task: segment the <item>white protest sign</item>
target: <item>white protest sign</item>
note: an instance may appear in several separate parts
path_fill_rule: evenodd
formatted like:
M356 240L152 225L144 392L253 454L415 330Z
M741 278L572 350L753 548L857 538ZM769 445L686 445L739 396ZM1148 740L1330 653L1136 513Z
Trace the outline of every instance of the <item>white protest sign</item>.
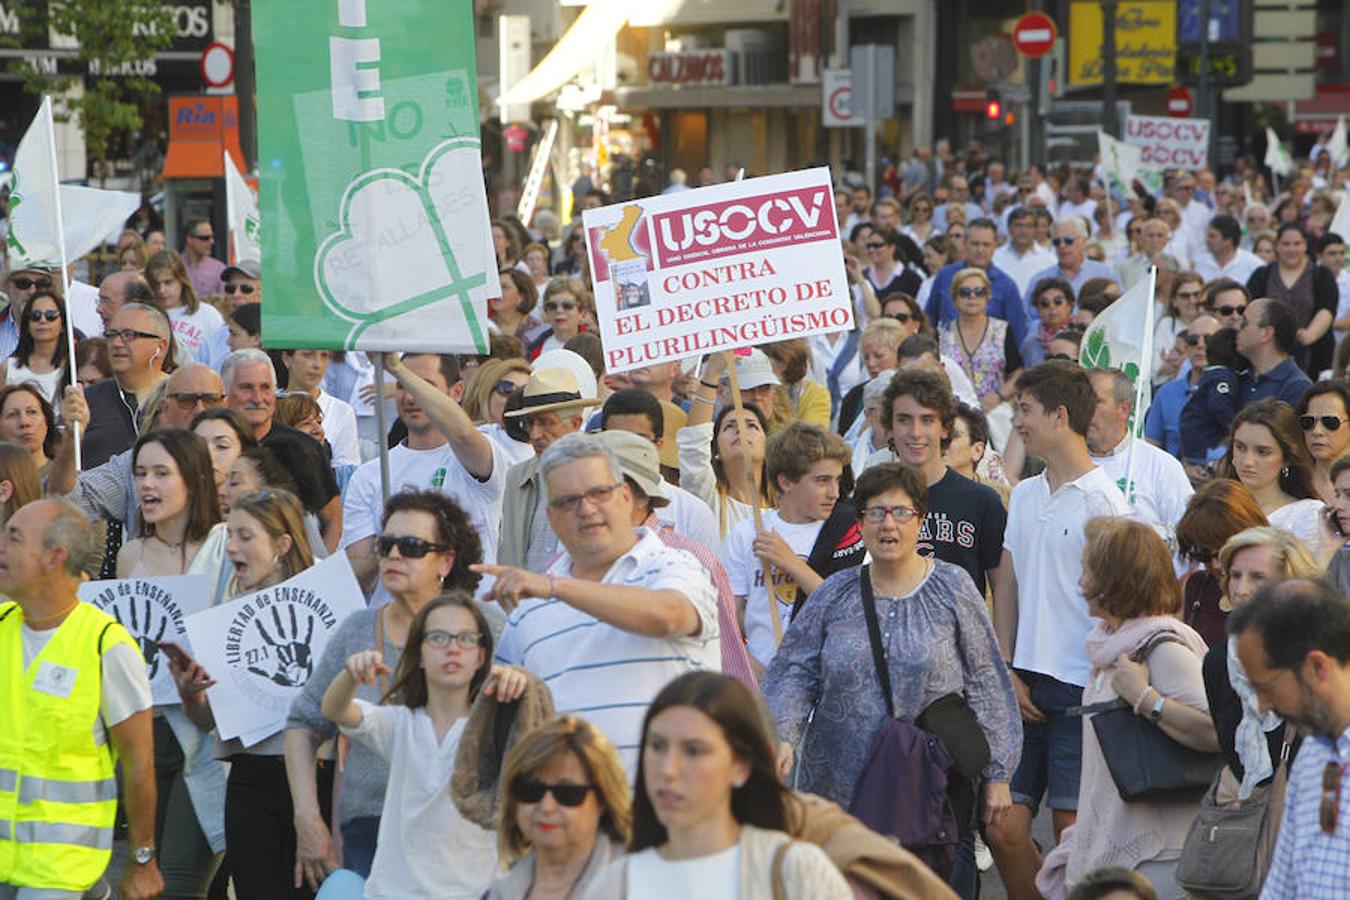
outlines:
M707 353L853 328L854 318L833 205L833 191L828 168L818 168L651 197L583 212L606 370L615 373Z
M168 660L157 645L162 641L177 643L191 654L185 628L186 617L208 608L211 600L209 579L205 574L85 582L78 590L79 598L114 616L128 631L145 659L155 705L177 704L181 700L168 668Z
M366 605L345 554L336 554L283 583L190 616L186 625L198 661L217 683L207 692L221 739L242 737L247 747L282 729L293 697L305 686L338 623Z
M1129 115L1126 120L1124 143L1141 148L1141 165L1146 168L1199 170L1208 166L1208 147L1211 122L1205 119L1181 118Z

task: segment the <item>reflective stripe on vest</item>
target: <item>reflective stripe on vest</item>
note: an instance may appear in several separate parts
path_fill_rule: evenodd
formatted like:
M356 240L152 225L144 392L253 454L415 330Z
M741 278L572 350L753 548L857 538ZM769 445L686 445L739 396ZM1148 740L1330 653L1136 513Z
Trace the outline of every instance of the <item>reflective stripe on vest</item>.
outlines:
M115 800L117 796L117 785L115 777L92 781L63 781L40 778L32 776L24 776L18 785L18 804L25 805L40 801L55 803L84 804Z
M22 822L14 823L7 820L0 820L0 840L12 840L20 844L30 843L61 844L103 851L111 850L114 839L114 829L59 822Z

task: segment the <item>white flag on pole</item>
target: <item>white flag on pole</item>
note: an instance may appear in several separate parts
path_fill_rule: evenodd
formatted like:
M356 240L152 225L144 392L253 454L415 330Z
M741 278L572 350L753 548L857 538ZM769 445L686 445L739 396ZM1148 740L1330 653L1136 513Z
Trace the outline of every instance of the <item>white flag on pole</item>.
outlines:
M10 267L22 266L49 269L61 268L63 257L57 221L64 221L65 259L75 260L109 240L115 241L125 222L139 207L141 200L139 194L60 184L49 149L53 140L50 100L45 98L40 110L19 145L14 161L10 207L10 223L7 245ZM56 201L59 196L60 219Z
M1327 144L1326 149L1334 165L1338 169L1345 166L1350 160L1350 147L1347 140L1347 130L1344 116L1339 116L1336 126Z
M246 260L260 261L260 243L259 230L260 220L257 197L237 168L230 154L227 150L224 154L224 165L227 206L227 218L231 239L231 262Z
M1098 131L1097 135L1104 176L1109 190L1114 188L1127 199L1133 196L1133 182L1138 178L1142 164L1142 151L1140 147L1127 144L1102 131Z
M1282 177L1286 177L1294 172L1294 164L1291 156L1272 128L1266 127L1267 148L1264 160L1264 164L1276 174Z
M1337 234L1344 240L1350 240L1350 190L1341 191L1342 198L1335 214L1328 228L1328 232Z
M1136 386L1136 403L1133 416L1137 432L1142 424L1150 400L1149 381L1152 369L1154 320L1155 316L1154 289L1156 270L1150 268L1150 276L1139 280L1135 285L1096 317L1083 335L1080 363L1086 368L1112 368L1122 370Z

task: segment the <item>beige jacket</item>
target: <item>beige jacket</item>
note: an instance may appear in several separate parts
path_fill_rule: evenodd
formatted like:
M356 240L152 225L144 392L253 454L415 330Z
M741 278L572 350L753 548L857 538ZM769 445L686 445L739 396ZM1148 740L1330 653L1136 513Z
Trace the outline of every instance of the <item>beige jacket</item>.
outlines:
M511 467L506 473L502 514L501 532L497 555L497 564L519 568L525 565L530 530L542 487L541 480L538 476L538 456Z

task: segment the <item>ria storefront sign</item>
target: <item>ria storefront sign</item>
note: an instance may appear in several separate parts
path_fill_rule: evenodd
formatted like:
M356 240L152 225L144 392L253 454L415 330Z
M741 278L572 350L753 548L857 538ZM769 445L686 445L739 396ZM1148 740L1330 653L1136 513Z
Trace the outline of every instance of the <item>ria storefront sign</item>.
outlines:
M648 57L648 73L651 82L656 83L680 85L727 85L735 83L735 55L733 51L724 49L650 53Z

